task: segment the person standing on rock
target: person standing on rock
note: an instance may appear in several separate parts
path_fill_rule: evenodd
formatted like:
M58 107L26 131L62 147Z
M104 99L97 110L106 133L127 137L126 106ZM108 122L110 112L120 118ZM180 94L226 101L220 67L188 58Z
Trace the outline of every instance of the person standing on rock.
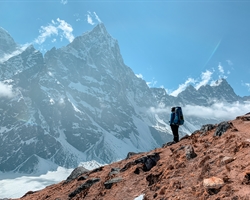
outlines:
M177 142L175 143L179 142L179 135L178 131L179 125L174 123L175 117L175 107L172 107L171 110L170 121L169 121L171 129L173 134L173 138L174 142Z

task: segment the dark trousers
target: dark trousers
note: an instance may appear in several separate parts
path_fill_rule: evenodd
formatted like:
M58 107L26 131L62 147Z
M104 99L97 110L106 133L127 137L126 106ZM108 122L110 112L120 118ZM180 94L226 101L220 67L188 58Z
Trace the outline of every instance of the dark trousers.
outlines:
M178 130L179 126L177 125L171 125L170 124L171 128L174 138L173 139L176 143L179 142L179 137Z

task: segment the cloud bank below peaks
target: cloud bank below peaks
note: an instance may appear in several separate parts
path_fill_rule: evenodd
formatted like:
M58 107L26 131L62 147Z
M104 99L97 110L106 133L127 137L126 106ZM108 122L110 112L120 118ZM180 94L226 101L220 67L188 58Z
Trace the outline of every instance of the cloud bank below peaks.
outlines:
M241 103L238 102L230 103L221 102L217 102L215 103L209 107L193 105L187 105L182 108L185 113L186 118L191 117L205 118L222 120L231 120L237 117L238 116L243 115L249 112L250 110L250 104L249 102Z
M237 102L231 103L219 102L215 102L215 103L208 107L204 106L192 105L188 105L182 106L182 110L184 115L185 120L190 122L190 118L201 118L207 120L215 120L219 122L226 120L232 120L239 116L243 115L249 112L250 110L250 102L241 103ZM154 115L169 115L170 118L171 105L166 107L164 105L160 105L156 108L152 106L149 110L149 112Z

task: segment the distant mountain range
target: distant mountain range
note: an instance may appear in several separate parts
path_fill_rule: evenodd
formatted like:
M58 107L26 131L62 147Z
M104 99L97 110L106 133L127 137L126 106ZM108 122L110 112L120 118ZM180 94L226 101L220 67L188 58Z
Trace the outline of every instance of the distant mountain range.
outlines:
M2 85L9 90L9 95L0 95L0 113L1 117L0 136L0 172L15 171L27 173L34 173L41 169L44 163L54 166L75 167L81 162L94 160L100 163L108 163L125 158L128 152L139 152L148 151L160 146L168 141L172 140L171 130L168 124L169 118L169 108L174 105L194 105L209 106L215 101L219 101L231 103L236 101L241 102L250 99L250 97L241 97L235 94L232 88L225 79L218 80L216 85L212 86L208 85L200 87L197 91L192 85L188 87L176 97L168 95L163 88L149 88L144 80L138 78L130 68L124 64L117 40L111 37L102 23L96 26L93 30L75 38L73 42L59 49L53 48L44 55L31 45L21 52L10 57L0 62L0 80ZM9 34L4 29L0 28L0 58L10 54L17 50L18 46ZM198 129L205 123L216 122L216 119L210 119L188 118L180 131L181 135L189 134ZM160 107L167 112L155 113L151 109Z

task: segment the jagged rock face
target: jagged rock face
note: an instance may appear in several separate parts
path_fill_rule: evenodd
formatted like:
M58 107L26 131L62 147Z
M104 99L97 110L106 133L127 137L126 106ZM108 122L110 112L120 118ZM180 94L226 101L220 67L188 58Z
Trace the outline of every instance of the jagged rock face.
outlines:
M1 43L0 48L0 58L6 54L10 53L14 51L16 49L17 45L13 39L9 34L9 33L2 28L0 26L0 45Z
M231 103L237 101L242 101L243 99L237 95L235 93L233 89L227 82L225 79L222 79L217 81L215 86L208 86L210 85L203 86L199 88L198 92L206 97L207 99L212 100L219 100ZM213 103L212 101L211 103Z
M137 78L131 69L124 64L119 48L118 42L109 35L103 24L99 24L93 30L78 37L70 44L59 49L54 48L47 52L44 56L31 45L26 50L4 62L0 63L0 81L5 84L11 86L13 94L12 98L0 97L1 120L0 139L0 171L17 171L29 173L35 172L41 163L51 162L64 167L76 167L80 162L95 160L101 163L109 163L126 157L128 152L145 152L160 146L166 142L173 139L168 124L169 117L166 112L158 116L150 112L150 108L160 106L165 107L188 103L195 104L201 102L203 106L210 104L203 99L208 97L207 92L196 91L191 87L177 97L170 96L162 89L150 89L142 79ZM221 86L232 95L224 99L229 101L237 99L228 84L224 83L210 89L211 99L215 97ZM14 50L15 44L1 29L0 34L4 33L6 42L9 46L4 53L9 53ZM185 133L193 133L195 126L189 128L184 124ZM196 118L196 125L205 124ZM163 119L160 123L158 118ZM203 101L198 100L200 96Z

